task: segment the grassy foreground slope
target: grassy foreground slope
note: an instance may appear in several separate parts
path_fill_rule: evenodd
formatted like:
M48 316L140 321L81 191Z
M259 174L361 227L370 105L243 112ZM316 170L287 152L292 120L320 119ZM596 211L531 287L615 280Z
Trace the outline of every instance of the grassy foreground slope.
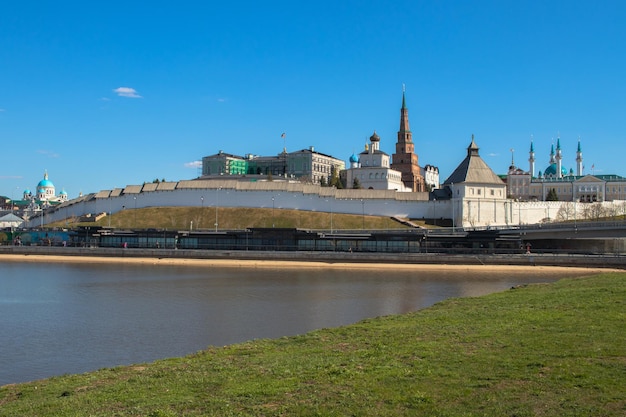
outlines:
M287 228L328 229L333 228L337 230L344 229L358 230L363 229L403 229L408 227L385 216L357 215L299 210L263 208L238 208L222 207L218 211L218 222L220 230L226 230L252 228ZM152 228L174 230L187 230L191 227L195 230L211 230L215 227L216 211L215 207L149 207L151 208L129 209L123 210L90 223L80 223L78 218L69 218L63 221L50 224L50 227L98 226L105 227L139 229ZM417 224L424 225L423 221L415 220Z
M412 314L371 319L346 327L319 330L305 335L274 340L261 340L220 348L212 348L187 357L164 360L144 365L101 370L83 375L72 375L0 388L0 416L232 416L237 415L410 416L624 416L626 410L626 273L608 273L594 277L564 280L548 285L532 285L478 298L452 299Z

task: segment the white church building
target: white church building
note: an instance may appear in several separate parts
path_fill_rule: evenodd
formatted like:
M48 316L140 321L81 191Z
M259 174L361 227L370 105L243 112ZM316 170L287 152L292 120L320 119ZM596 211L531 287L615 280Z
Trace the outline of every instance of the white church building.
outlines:
M24 190L23 195L23 200L32 200L40 203L40 205L47 206L51 204L56 204L64 202L68 200L67 194L63 189L57 196L56 192L56 188L53 183L49 178L47 171L45 171L43 179L39 181L36 187L36 193L34 194L28 189Z
M380 137L375 131L370 138L370 144L365 146L365 150L358 155L352 155L349 160L350 164L349 168L345 171L345 179L346 187L353 188L355 184L359 184L361 188L365 189L380 190L393 190L401 192L411 192L412 190L405 186L402 180L402 173L390 168L390 156L386 153L380 150Z

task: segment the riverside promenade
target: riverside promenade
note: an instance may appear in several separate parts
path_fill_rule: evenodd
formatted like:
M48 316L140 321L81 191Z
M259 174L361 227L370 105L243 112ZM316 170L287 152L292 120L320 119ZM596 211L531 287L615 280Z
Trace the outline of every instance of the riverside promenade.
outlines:
M306 263L310 266L330 266L339 264L361 266L377 264L406 265L436 265L531 266L554 266L565 267L626 269L626 254L609 254L597 255L532 253L506 254L458 254L436 253L398 253L291 251L256 251L210 250L127 248L73 247L21 246L0 246L0 260L42 261L47 262L58 261L65 262L93 260L100 257L104 261L130 259L143 259L181 261L187 260L218 261L222 265L243 266L240 261L247 261L245 265L259 265L264 262L276 264L294 263L294 266Z

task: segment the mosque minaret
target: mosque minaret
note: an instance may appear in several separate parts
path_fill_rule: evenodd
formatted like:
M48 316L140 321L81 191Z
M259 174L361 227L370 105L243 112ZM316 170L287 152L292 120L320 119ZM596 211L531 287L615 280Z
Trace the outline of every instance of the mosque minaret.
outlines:
M576 171L578 176L582 176L583 170L583 159L581 147L580 138L578 141L578 145L576 155L576 165L577 169Z
M531 177L534 177L535 169L535 156L534 145L532 139L531 140L529 156L529 161L530 167L529 171L531 175Z
M560 137L558 137L557 140L556 157L555 155L556 165L556 172L557 178L562 178L562 153L560 143Z

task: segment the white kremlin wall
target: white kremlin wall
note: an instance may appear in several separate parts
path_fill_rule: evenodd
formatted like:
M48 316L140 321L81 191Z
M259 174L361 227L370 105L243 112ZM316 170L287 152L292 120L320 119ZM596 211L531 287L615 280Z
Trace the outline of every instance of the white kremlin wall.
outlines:
M201 181L203 180L171 183L147 184L143 186L128 186L124 189L108 190L74 199L47 211L43 220L39 217L30 219L28 228L63 220L69 217L100 213L115 213L122 210L149 207L187 206L204 207L234 207L290 209L363 215L390 216L397 216L405 218L420 218L426 216L428 193L399 193L394 191L376 190L339 190L329 187L280 181L262 182L246 182L223 180ZM416 204L421 201L427 204ZM443 218L447 215L441 212Z
M456 199L452 205L456 224L462 223L464 227L515 226L538 224L557 221L577 221L594 220L604 217L626 214L626 202L622 200L616 200L611 202L591 203L556 201L521 202L516 200Z
M414 219L454 219L454 226L473 227L510 226L541 223L545 221L583 219L588 218L590 204L566 202L520 202L512 200L490 199L459 199L428 201L428 193L406 193L389 190L342 190L314 185L279 181L246 182L233 180L192 180L186 181L128 186L124 189L106 190L71 200L45 211L44 217L31 218L26 227L35 227L72 217L103 213L115 213L122 210L174 206L270 208L395 217ZM626 210L626 204L622 201L595 203L604 209L619 213Z

